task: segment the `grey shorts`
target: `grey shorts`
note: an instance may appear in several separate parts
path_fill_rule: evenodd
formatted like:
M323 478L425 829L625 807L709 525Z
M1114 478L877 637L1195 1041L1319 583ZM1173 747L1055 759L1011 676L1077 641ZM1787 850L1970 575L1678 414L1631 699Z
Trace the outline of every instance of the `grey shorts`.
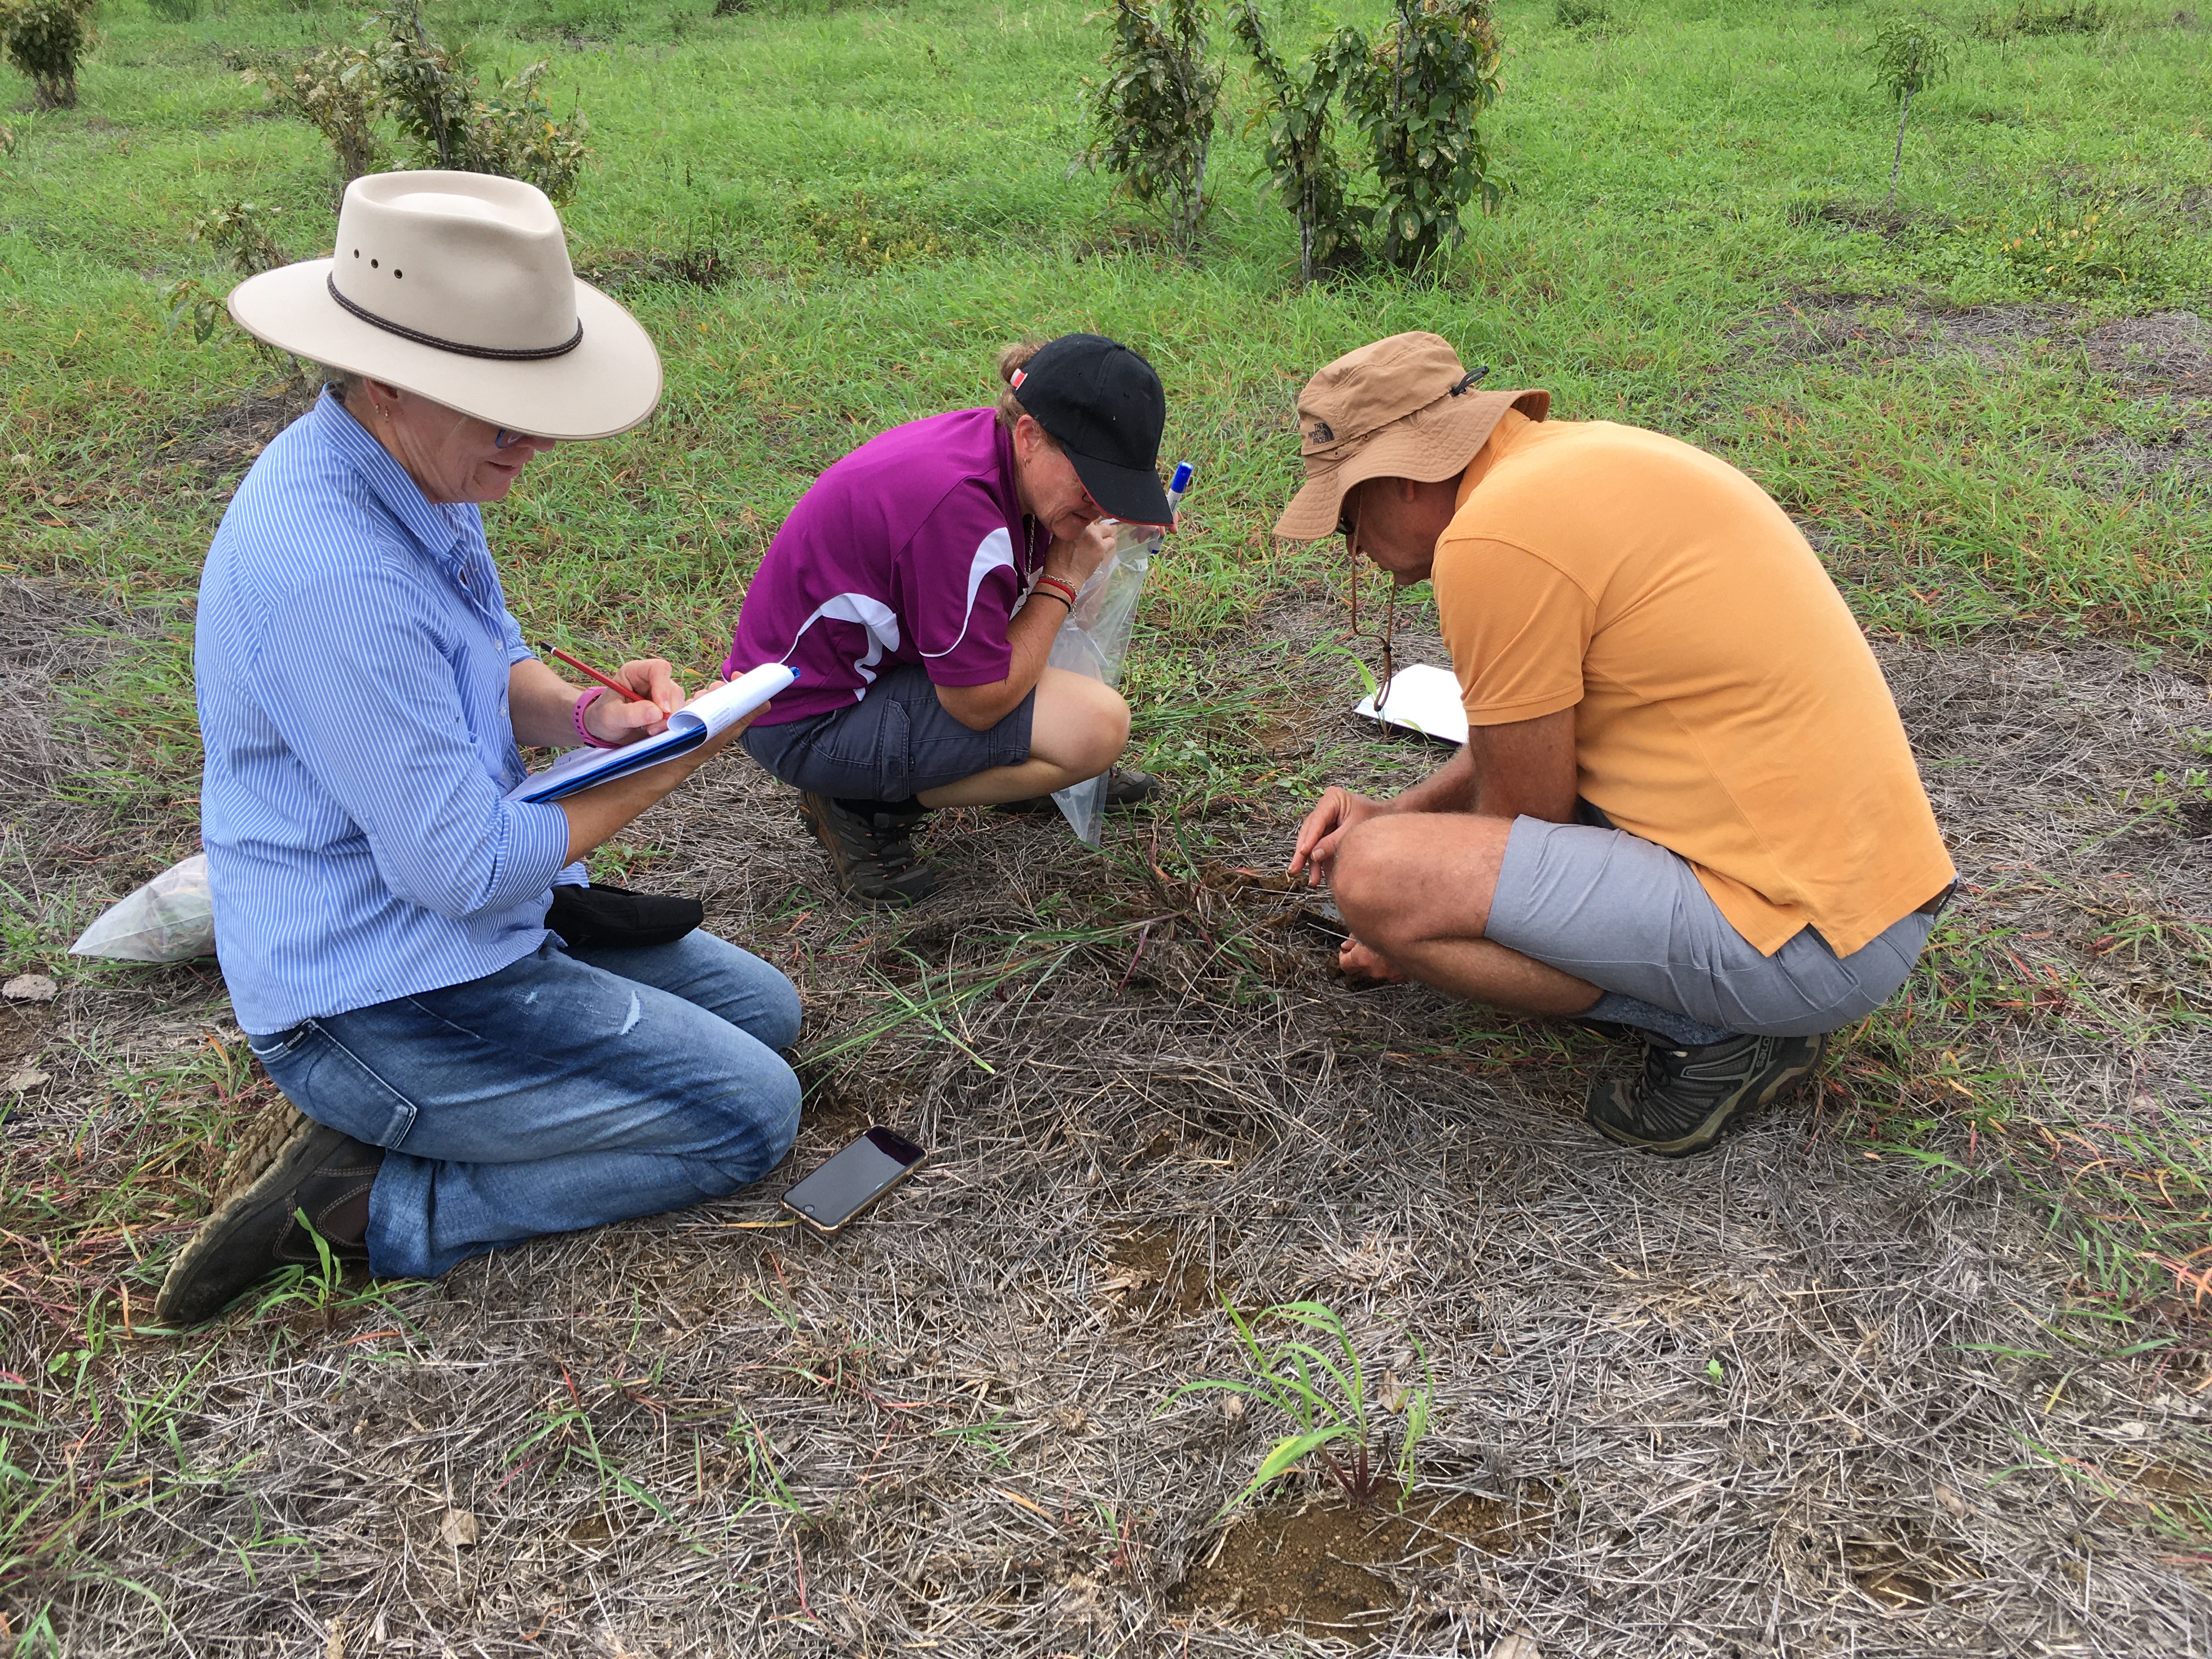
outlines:
M1510 830L1485 936L1502 945L1599 986L1731 1032L1806 1036L1838 1030L1880 1007L1903 986L1936 920L1931 913L1910 913L1848 957L1838 957L1814 928L1805 928L1771 957L1761 956L1723 915L1686 861L1670 851L1620 830L1550 823L1522 816Z
M881 675L861 700L846 708L773 726L748 727L739 740L750 754L780 781L799 789L839 799L896 802L996 768L1022 763L1030 757L1035 691L993 727L979 732L964 726L943 708L924 666L907 664Z

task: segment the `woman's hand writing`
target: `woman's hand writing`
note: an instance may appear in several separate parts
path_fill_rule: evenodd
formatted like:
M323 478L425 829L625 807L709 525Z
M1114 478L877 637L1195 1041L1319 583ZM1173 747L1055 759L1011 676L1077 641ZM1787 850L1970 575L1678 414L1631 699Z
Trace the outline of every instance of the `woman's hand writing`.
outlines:
M611 693L595 699L584 713L584 722L594 736L605 742L619 745L665 731L667 716L683 707L686 698L680 684L673 678L672 665L663 659L626 661L611 677L630 688L635 696L628 700L618 699Z

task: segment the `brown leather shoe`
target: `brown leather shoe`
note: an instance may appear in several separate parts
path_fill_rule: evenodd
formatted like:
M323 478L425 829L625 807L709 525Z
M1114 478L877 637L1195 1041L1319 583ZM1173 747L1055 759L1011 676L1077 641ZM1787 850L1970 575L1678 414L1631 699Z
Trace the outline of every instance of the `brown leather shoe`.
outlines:
M262 1278L284 1266L319 1262L313 1240L300 1225L295 1212L301 1212L339 1260L367 1261L365 1238L369 1192L384 1157L384 1151L307 1119L287 1104L244 1146L234 1176L210 1218L186 1243L169 1268L155 1306L157 1322L170 1328L196 1324L211 1317Z

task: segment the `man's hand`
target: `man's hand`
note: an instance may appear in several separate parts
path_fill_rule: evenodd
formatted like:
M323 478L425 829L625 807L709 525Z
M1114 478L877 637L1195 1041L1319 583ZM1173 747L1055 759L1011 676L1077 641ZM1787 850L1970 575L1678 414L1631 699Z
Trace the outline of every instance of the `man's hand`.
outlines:
M1390 805L1336 786L1328 789L1302 823L1287 872L1293 876L1304 870L1309 874L1309 886L1319 886L1346 831L1355 824L1392 811Z
M611 694L596 698L585 712L584 723L594 736L609 744L623 744L665 731L667 716L681 708L686 700L682 686L674 679L671 665L663 659L628 661L611 677L629 687L634 695L629 700L618 700Z
M1388 983L1405 983L1407 976L1379 954L1357 939L1347 936L1340 945L1339 969L1347 978L1364 977Z

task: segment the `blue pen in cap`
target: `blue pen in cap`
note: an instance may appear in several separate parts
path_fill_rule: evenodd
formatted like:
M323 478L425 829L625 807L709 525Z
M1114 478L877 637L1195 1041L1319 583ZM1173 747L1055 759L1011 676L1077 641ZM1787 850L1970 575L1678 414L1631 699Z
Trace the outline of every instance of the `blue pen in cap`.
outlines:
M1174 472L1167 493L1171 512L1179 503L1180 499L1188 489L1195 471L1191 463L1185 462L1178 465Z

